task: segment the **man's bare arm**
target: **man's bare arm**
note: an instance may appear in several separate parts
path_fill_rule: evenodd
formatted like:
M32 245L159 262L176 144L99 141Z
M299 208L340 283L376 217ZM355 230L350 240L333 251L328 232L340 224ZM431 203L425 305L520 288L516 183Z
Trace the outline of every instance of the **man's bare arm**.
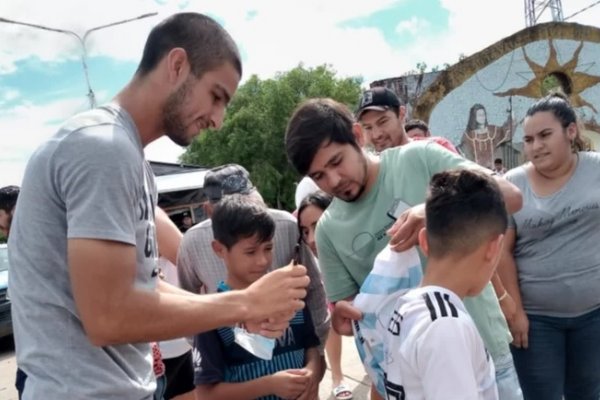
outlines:
M177 257L180 244L183 235L164 210L156 206L155 211L155 219L157 242L159 251L162 256L173 264L177 266Z
M183 295L141 288L135 285L136 268L136 250L134 246L118 242L87 239L69 239L68 247L69 271L75 302L86 333L93 343L100 346L113 344L155 341L187 336L243 321L262 321L273 315L292 312L304 306L305 289L309 282L305 268L301 266L286 267L268 274L245 290L209 295Z

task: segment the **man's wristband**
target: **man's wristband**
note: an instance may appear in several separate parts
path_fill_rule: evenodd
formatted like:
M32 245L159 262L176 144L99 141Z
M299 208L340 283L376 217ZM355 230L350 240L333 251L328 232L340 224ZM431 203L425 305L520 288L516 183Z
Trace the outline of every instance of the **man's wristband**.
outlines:
M500 302L507 298L509 294L508 293L506 289L502 295L498 297L498 301Z

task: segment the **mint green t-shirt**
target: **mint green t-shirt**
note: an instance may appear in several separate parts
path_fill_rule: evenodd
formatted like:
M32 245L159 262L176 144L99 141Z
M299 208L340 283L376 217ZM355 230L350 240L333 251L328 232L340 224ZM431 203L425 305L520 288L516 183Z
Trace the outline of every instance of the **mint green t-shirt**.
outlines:
M390 242L386 232L395 221L389 214L397 216L403 211L425 201L428 184L434 174L450 169L471 168L481 169L482 167L453 153L434 143L428 142L412 142L404 146L389 149L381 153L379 173L376 181L370 191L354 202L345 202L336 198L321 217L316 232L319 260L328 297L331 301L338 301L355 295L371 270L376 256ZM509 352L508 344L512 339L492 286L489 284L479 296L465 299L465 304L475 322L486 345L493 357L504 355Z

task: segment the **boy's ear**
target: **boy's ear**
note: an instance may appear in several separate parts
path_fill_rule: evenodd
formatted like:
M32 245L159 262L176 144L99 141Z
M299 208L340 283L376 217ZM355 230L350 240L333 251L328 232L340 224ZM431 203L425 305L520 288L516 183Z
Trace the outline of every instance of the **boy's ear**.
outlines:
M212 249L219 258L223 259L224 255L227 250L226 246L224 245L219 241L215 239L211 242Z
M356 138L358 144L361 148L365 146L365 140L364 133L362 127L359 123L354 123L352 127L353 133Z
M427 237L427 232L426 228L423 228L419 231L418 236L418 241L422 251L427 258L429 255L429 251Z
M495 238L488 243L487 248L485 255L486 261L491 261L495 263L499 260L503 247L504 234L500 234Z

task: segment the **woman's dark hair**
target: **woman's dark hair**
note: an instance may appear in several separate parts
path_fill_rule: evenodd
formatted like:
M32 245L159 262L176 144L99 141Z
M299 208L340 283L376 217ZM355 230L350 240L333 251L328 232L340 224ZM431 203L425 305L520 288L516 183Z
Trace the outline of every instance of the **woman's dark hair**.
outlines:
M297 219L298 227L300 232L300 236L299 241L303 240L302 239L302 234L300 224L300 217L302 212L309 206L314 206L318 208L323 211L325 211L332 201L333 197L324 192L320 190L311 193L304 197L299 206L297 212Z
M565 129L574 123L577 129L575 137L572 144L573 149L575 152L587 150L587 147L585 142L581 135L581 127L576 114L567 97L561 93L552 93L534 103L526 112L526 117L530 117L539 112L549 112L553 114L556 119L560 122L561 126Z

